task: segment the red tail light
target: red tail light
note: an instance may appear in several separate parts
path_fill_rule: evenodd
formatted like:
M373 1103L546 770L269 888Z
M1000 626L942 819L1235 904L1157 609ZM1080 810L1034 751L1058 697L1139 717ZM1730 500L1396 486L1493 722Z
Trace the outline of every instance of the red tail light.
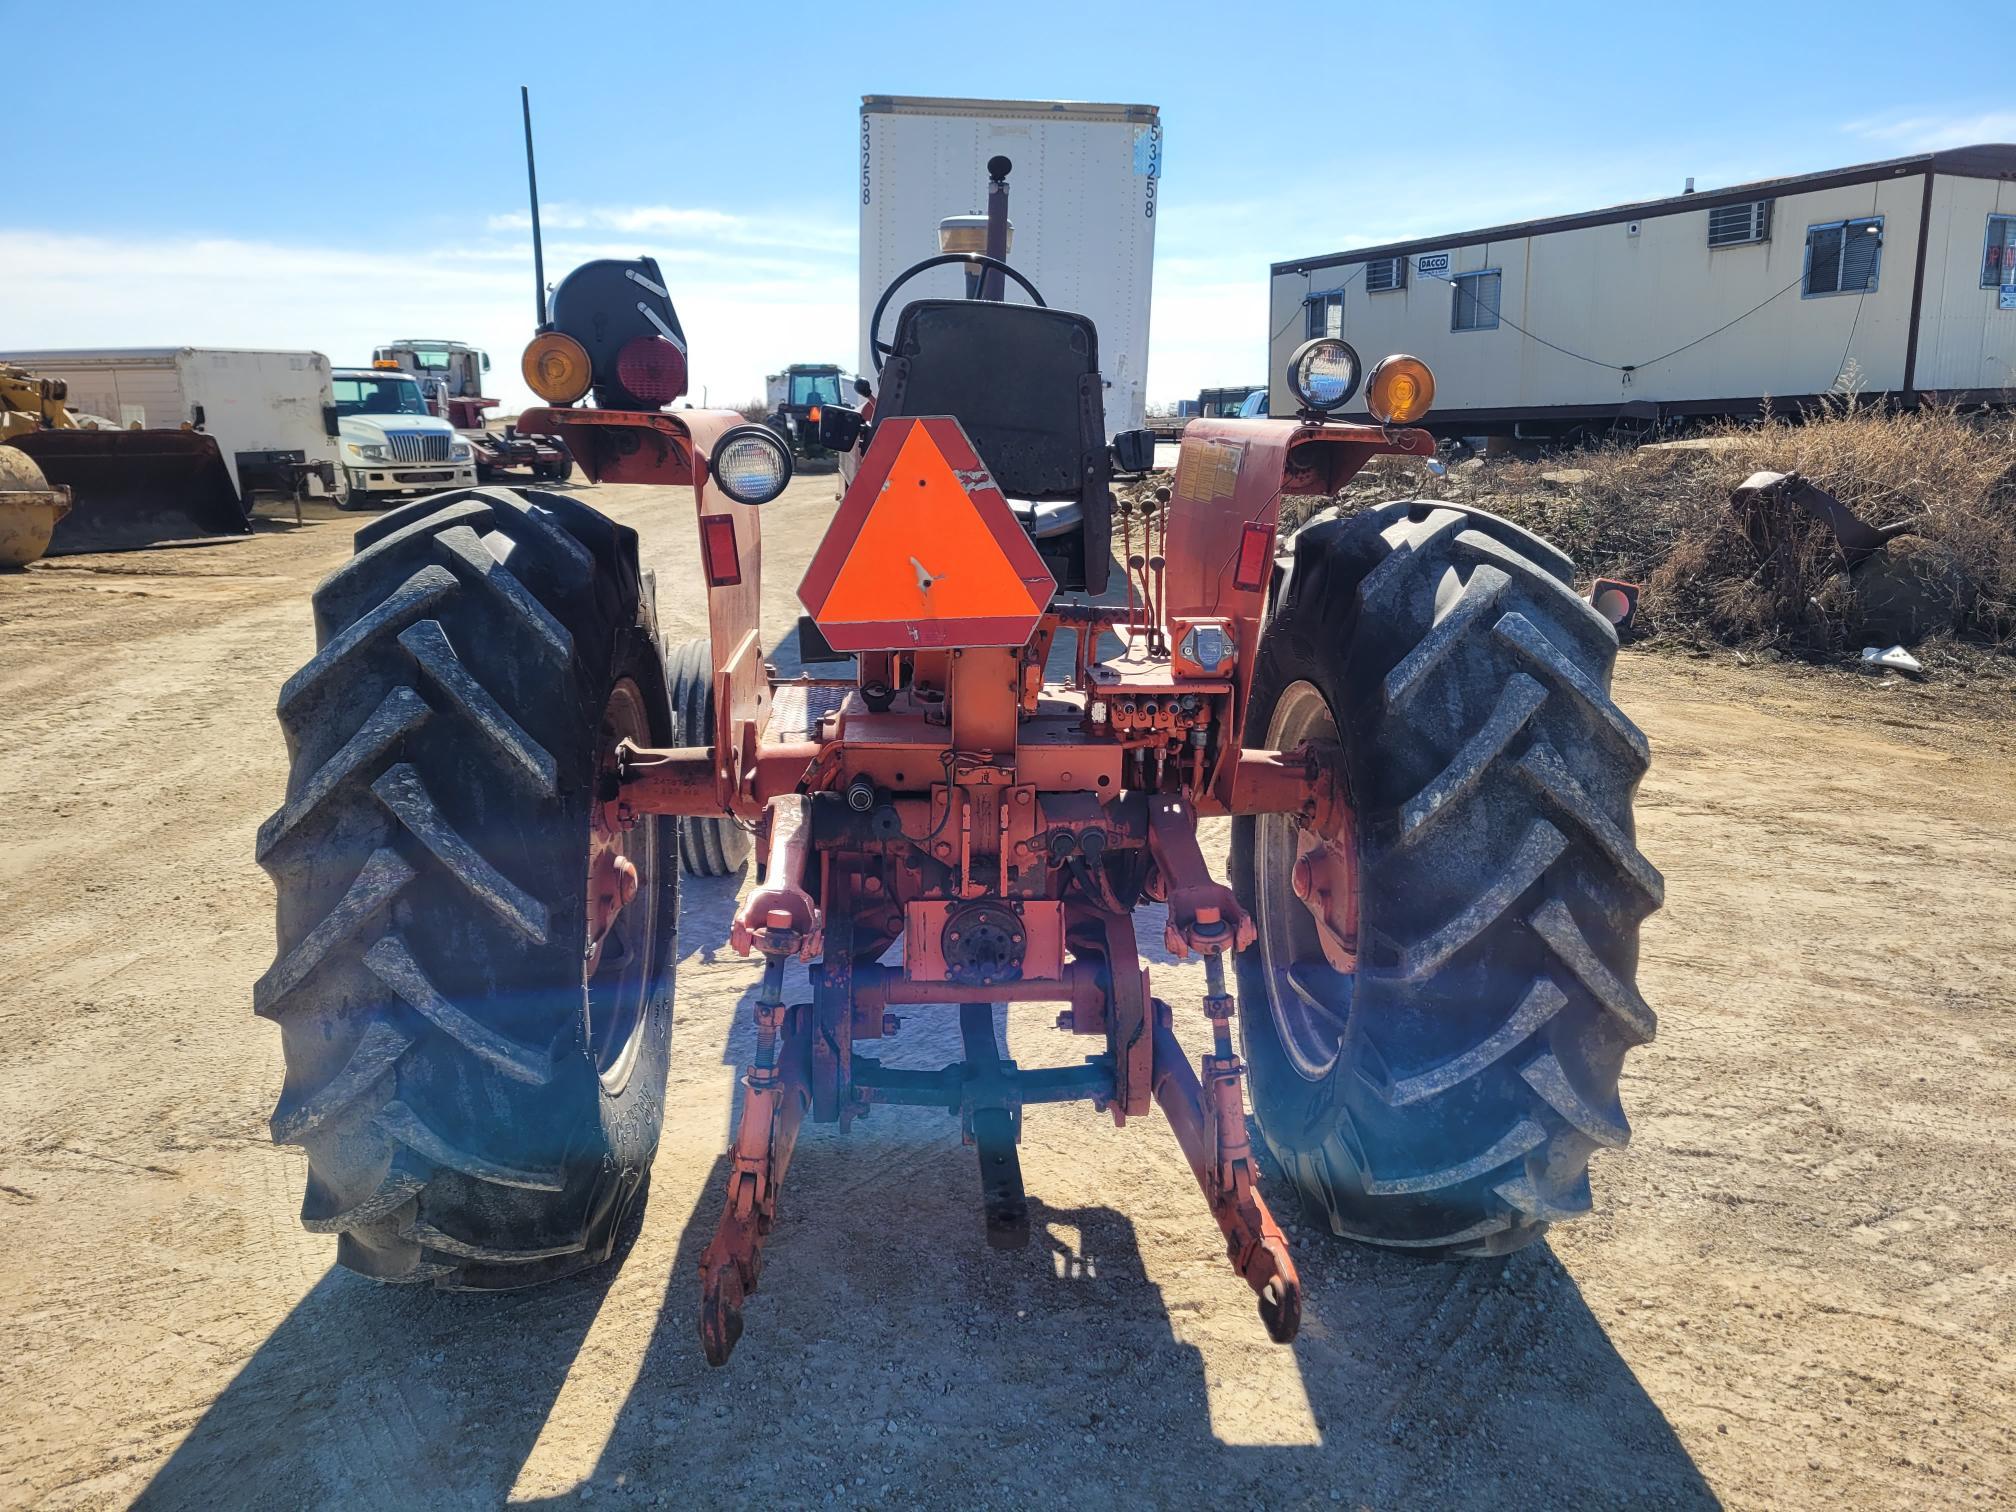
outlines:
M1267 581L1274 530L1271 526L1258 522L1245 524L1240 540L1234 575L1235 588L1251 591L1261 589Z
M623 346L617 356L616 373L619 386L639 401L656 406L667 404L687 392L687 363L685 350L659 334L635 337Z
M703 516L700 522L706 573L710 586L728 586L740 583L739 561L733 517L725 514Z

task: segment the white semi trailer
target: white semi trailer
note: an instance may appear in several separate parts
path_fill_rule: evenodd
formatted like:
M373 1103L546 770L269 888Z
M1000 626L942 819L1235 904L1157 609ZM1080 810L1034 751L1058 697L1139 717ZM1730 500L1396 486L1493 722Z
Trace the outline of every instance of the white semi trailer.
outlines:
M883 289L907 267L939 252L938 227L947 216L985 213L990 158L1010 158L1011 264L1033 282L1050 305L1089 316L1096 323L1108 435L1144 426L1154 236L1163 139L1157 106L869 95L861 106L860 231L860 371L873 372L868 323ZM902 301L929 297L957 298L965 292L965 274L952 264L922 274L899 294L887 317L886 341ZM1023 297L1010 284L1008 298Z

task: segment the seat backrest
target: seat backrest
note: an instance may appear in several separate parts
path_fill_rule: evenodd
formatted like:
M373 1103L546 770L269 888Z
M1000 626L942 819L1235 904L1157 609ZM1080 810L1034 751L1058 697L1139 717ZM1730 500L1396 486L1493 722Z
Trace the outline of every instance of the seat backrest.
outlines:
M1095 325L1087 316L1022 304L976 300L923 300L903 308L877 396L876 416L950 415L958 419L1002 491L1009 497L1036 500L1080 498L1093 486L1103 493L1109 480Z

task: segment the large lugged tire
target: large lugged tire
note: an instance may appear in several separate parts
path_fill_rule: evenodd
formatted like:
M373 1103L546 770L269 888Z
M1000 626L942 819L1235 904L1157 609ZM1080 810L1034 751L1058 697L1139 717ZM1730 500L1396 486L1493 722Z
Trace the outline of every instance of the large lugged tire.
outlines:
M705 638L689 640L668 651L667 666L677 745L710 745L714 737L714 683L710 641ZM751 851L751 834L732 817L709 818L683 817L677 821L681 862L687 874L704 879L740 874Z
M338 1262L378 1279L482 1289L527 1285L601 1261L631 1232L658 1139L668 1047L677 881L670 822L650 818L629 831L595 830L597 776L616 737L668 742L672 727L649 594L640 587L635 534L565 496L491 488L437 496L395 510L357 532L357 554L314 592L318 654L283 686L278 709L292 760L285 804L260 829L257 857L277 884L278 958L255 987L255 1010L279 1023L287 1069L272 1136L308 1152L304 1226L338 1235ZM587 970L591 833L626 852L642 883Z
M1649 759L1646 739L1609 698L1615 632L1570 587L1571 562L1547 543L1492 515L1434 503L1394 503L1349 518L1321 517L1297 534L1259 649L1245 744L1270 747L1341 736L1355 818L1360 913L1356 972L1331 965L1308 910L1290 889L1297 833L1286 816L1236 821L1232 881L1260 929L1260 944L1238 958L1242 1029L1256 1120L1314 1220L1343 1236L1423 1253L1503 1254L1590 1208L1589 1157L1629 1138L1617 1088L1625 1051L1652 1039L1656 1019L1634 986L1640 921L1661 903L1663 883L1635 846L1631 798Z

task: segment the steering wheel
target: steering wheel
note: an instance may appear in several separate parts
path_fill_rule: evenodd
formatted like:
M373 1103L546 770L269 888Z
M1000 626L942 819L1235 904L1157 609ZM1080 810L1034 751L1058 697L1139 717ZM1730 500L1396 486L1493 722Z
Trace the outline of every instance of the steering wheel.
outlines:
M944 253L920 261L897 276L884 290L873 312L870 329L870 356L876 372L881 373L884 355L893 355L896 348L880 339L880 330L887 307L896 291L920 274L934 267L955 263L975 265L984 270L998 272L1011 279L1027 293L1035 306L1047 308L1046 302L1028 278L1004 261L986 256L963 253Z

